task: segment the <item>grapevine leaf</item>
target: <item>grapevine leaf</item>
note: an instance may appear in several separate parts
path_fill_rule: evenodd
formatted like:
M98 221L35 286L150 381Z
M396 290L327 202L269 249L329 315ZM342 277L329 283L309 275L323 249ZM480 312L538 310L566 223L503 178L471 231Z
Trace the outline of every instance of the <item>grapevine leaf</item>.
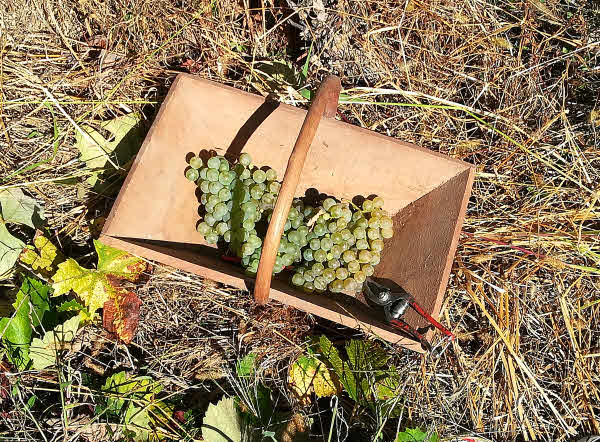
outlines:
M128 115L122 116L109 121L98 123L100 128L111 133L112 137L108 140L104 138L100 132L88 126L83 126L82 128L86 135L79 132L76 133L74 146L80 151L80 160L86 163L86 167L98 171L88 178L89 185L94 186L98 180L99 174L102 172L97 169L103 169L110 160L119 167L125 164L137 151L141 145L142 135L139 129L139 124L141 120L139 113L133 113Z
M0 219L0 279L5 278L13 268L18 259L21 252L26 245L19 239L10 234L1 218Z
M135 436L131 439L136 442L157 441L161 440L160 436L150 427L151 419L148 407L138 407L130 403L125 414L125 423L127 430L135 433Z
M70 301L65 301L55 308L59 312L65 312L74 311L78 312L82 310L85 310L85 307L81 304L75 300L68 300Z
M17 294L15 302L13 305L15 312L11 318L2 318L0 321L0 333L2 333L3 343L7 347L9 360L20 369L25 369L29 361L29 346L31 339L33 327L38 326L41 322L45 312L49 310L48 293L49 287L33 278L26 278Z
M427 432L425 432L418 427L414 428L408 429L397 434L396 442L439 442L439 437L436 433L430 434Z
M142 259L125 252L106 245L98 241L93 241L98 255L98 271L117 278L132 281L138 280L142 273L148 269L149 265Z
M332 376L326 366L314 356L300 356L291 367L288 382L292 390L301 403L306 404L310 403L309 395L313 392L319 397L332 396L341 392L341 387Z
M162 385L151 378L147 376L141 376L128 378L125 371L114 373L114 374L107 379L101 390L107 394L107 409L112 412L117 413L121 410L126 401L133 399L152 401L155 395L162 391Z
M64 259L62 255L54 244L42 234L44 233L37 229L34 239L34 245L26 247L21 254L20 257L21 262L30 266L35 271L40 271L47 274L53 270L56 264Z
M53 296L58 296L73 290L84 302L92 316L93 316L97 309L102 308L105 302L107 302L114 293L114 289L103 273L93 270L89 270L82 267L73 259L69 258L68 260L58 265L58 270L53 277L53 286L54 292Z
M74 316L45 334L42 339L34 338L31 344L30 353L33 368L39 370L44 369L55 364L58 352L69 349L70 345L76 334L79 326L80 320L79 316Z
M320 344L321 352L326 361L329 363L338 377L340 382L351 398L358 402L359 398L356 380L350 366L342 360L337 349L336 349L328 338L323 335L320 338Z
M136 331L138 325L141 301L136 294L121 287L113 285L115 292L111 299L104 303L103 310L103 325L106 330L117 335L123 342L127 344L131 343Z
M206 412L202 425L202 436L205 441L210 442L241 442L242 438L241 418L233 398L222 398L216 405L210 404Z
M255 367L255 362L257 357L255 353L248 353L242 360L237 363L236 370L238 377L248 377L254 373Z
M0 201L2 218L7 222L26 225L34 229L36 225L42 225L44 219L44 211L34 199L24 194L20 188L8 188L0 191Z

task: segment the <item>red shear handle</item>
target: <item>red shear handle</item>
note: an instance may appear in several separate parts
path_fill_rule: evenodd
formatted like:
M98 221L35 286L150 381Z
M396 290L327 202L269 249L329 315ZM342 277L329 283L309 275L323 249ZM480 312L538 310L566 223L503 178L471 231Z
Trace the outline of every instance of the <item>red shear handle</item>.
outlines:
M410 302L411 307L414 309L423 317L433 325L444 334L450 338L450 340L454 340L456 336L441 324L437 321L430 315L418 304L414 300Z

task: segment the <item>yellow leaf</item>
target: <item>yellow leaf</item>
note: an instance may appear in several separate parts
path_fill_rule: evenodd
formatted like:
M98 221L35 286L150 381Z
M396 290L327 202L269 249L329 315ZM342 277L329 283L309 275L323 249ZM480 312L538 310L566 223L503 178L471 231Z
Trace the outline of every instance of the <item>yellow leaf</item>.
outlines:
M34 246L27 246L20 255L20 260L24 263L31 266L34 271L51 271L56 260L62 259L62 257L57 248L49 239L44 236L42 232L38 230L34 238Z
M311 356L300 356L292 366L290 370L289 379L288 383L292 390L301 403L305 403L310 402L309 395L313 392L319 397L331 396L337 394L341 391L341 387L338 381L332 375L325 365L315 357Z

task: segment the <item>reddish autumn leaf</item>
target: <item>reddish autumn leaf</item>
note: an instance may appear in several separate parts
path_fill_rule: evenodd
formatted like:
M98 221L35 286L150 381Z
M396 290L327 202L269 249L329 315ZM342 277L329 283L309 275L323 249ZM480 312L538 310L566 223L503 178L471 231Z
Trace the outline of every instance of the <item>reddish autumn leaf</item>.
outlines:
M113 286L115 293L110 300L104 303L103 310L103 325L106 330L114 334L125 343L129 344L135 335L139 320L140 307L142 303L138 296L134 293L125 289L118 284L118 279L108 276L109 283Z

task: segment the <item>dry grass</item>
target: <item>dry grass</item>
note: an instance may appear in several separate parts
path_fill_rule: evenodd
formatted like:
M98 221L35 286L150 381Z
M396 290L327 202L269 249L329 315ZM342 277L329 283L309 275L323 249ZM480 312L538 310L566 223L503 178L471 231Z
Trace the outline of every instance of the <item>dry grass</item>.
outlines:
M187 71L252 92L264 92L274 85L257 63L264 60L285 60L300 68L312 43L308 86L315 86L326 73L339 74L348 97L360 102L340 104L340 110L352 123L460 158L477 165L477 175L442 318L459 337L438 360L398 350L395 361L405 378L406 417L449 437L473 432L495 440L566 440L575 434L600 433L600 303L598 298L600 267L600 156L596 107L600 93L600 10L596 4L564 0L491 1L481 0L324 1L325 10L314 9L310 1L200 1L134 0L129 2L86 0L5 1L0 19L0 174L5 177L26 166L45 160L49 162L10 177L3 185L22 185L45 202L51 229L69 256L85 258L89 252L94 220L107 214L113 199L95 194L81 182L86 173L72 145L77 124L140 110L151 120L177 71ZM285 365L307 336L322 329L341 338L352 332L274 305L274 311L255 312L247 296L178 271L160 268L140 291L144 304L143 319L130 355L108 341L105 348L83 348L89 369L100 372L141 363L155 375L171 382L173 390L184 391L228 368L239 354L251 349L262 356L265 375L284 390ZM302 102L301 95L278 84L282 101ZM9 424L37 431L17 414ZM45 105L51 96L63 110ZM76 183L63 184L71 176Z

